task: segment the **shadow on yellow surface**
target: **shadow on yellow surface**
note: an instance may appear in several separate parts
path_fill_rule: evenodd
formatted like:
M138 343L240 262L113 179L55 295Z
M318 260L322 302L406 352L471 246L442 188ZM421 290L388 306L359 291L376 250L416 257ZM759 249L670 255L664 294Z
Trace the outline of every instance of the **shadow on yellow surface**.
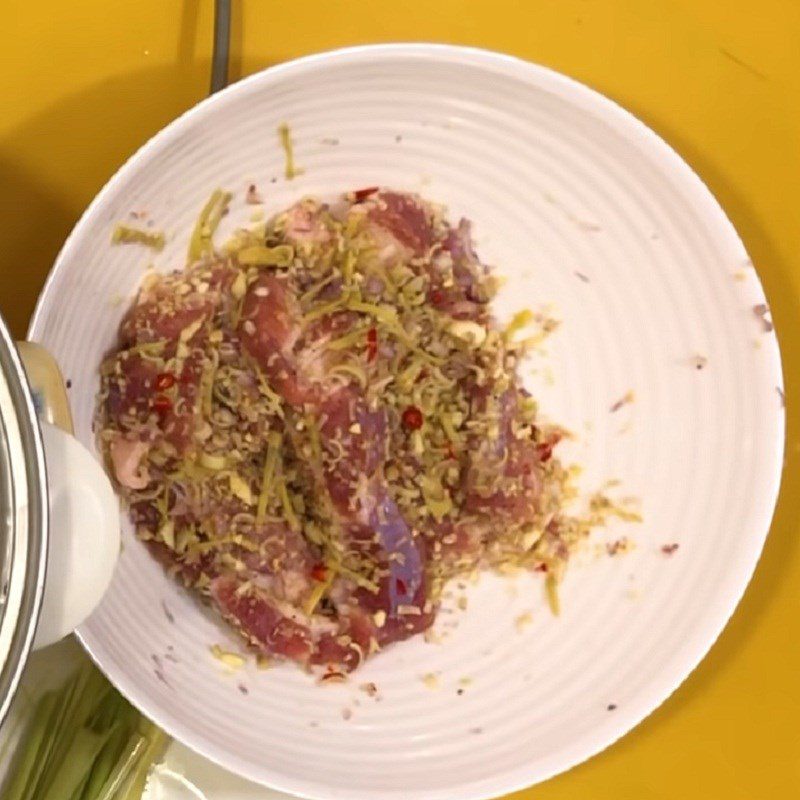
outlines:
M23 337L39 291L62 244L85 208L107 180L140 146L178 115L202 99L209 68L208 63L193 63L184 67L153 69L101 82L86 91L68 97L27 121L0 145L0 184L3 188L3 219L15 221L4 229L0 272L14 272L14 280L4 279L1 310L15 336ZM39 145L45 152L50 148L54 154L44 175L26 172L7 146L15 141L25 142L27 147Z
M201 100L209 89L210 59L197 57L201 0L182 0L174 63L103 80L80 92L68 95L29 119L0 141L0 179L3 219L14 223L5 225L0 263L1 293L0 308L15 337L23 337L38 294L59 249L86 206L105 183L138 148L174 118ZM241 0L232 0L231 53L229 75L231 82L268 65L262 62L242 57L243 22ZM24 149L50 154L44 174L28 171L15 154Z

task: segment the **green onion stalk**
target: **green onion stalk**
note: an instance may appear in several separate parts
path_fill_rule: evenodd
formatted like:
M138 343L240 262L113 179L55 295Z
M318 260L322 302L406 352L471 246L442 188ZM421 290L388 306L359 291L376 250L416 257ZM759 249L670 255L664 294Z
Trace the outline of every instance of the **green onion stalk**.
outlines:
M85 664L61 688L45 693L39 700L18 746L7 778L0 792L2 800L140 800L151 767L163 754L168 740L166 735L128 703L93 665Z

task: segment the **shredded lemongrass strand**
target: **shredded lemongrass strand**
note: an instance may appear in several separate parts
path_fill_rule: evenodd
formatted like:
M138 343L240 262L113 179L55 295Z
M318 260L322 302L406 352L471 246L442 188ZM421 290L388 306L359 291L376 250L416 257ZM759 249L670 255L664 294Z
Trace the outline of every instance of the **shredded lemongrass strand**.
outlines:
M201 211L190 240L188 256L190 262L196 262L203 254L213 254L213 235L227 209L232 197L231 193L217 189L213 193Z
M282 123L278 128L278 135L285 154L285 176L288 181L303 173L302 169L296 166L294 158L294 148L290 129L287 123Z
M260 525L264 520L271 493L274 487L275 477L281 450L282 439L281 435L276 432L270 432L268 436L267 445L268 447L264 465L261 488L257 505L256 522Z
M112 234L112 244L141 244L159 251L163 250L165 243L165 237L163 232L159 231L148 231L132 227L122 224L118 224L115 228Z

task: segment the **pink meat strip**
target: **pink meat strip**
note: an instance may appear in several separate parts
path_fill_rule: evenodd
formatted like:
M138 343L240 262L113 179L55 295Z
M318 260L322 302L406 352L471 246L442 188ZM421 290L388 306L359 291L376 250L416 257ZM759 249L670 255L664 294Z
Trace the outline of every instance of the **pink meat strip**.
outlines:
M391 234L415 256L424 256L433 243L433 232L427 210L411 195L386 191L382 191L371 196L367 202L369 219L378 226Z
M312 411L319 423L320 445L325 448L335 440L345 448L341 458L321 479L349 544L376 559L387 573L380 581L377 593L361 588L332 592L339 612L339 629L316 637L312 663L336 663L348 668L356 667L373 640L380 646L412 635L431 625L433 614L425 610L424 553L390 496L381 471L386 456L387 426L385 411L371 411L360 394L352 385L326 392L316 378L316 370L305 367L294 347L299 337L296 303L285 281L273 275L263 275L250 287L244 301L239 331L243 348L253 357L273 385L290 405ZM353 486L361 482L361 489L354 497ZM361 433L350 432L356 422ZM358 647L352 647L347 637Z
M206 330L204 325L221 306L231 302L227 291L236 273L229 267L216 267L211 274L206 291L180 296L175 293L169 279L143 291L135 304L122 320L119 335L121 349L154 342L164 342L164 357L174 356L181 333L194 326L198 327L183 343L190 349L170 391L170 408L155 414L153 404L161 393L156 386L157 372L150 361L135 353L123 352L117 357L121 373L118 379L111 380L105 414L123 431L130 430L134 422L154 421L166 441L173 445L178 455L185 454L192 446L196 423L196 407L203 365L202 352L191 352L205 344Z

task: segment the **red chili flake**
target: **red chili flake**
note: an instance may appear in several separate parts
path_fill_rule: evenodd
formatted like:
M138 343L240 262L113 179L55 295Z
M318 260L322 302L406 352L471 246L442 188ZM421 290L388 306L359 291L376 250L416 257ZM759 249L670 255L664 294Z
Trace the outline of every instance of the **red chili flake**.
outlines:
M163 415L172 410L172 402L169 397L162 395L157 395L153 400L151 405L152 409L160 415Z
M395 581L396 589L399 594L405 595L407 591L407 587L405 582L401 578L397 578Z
M328 571L326 565L319 563L314 565L311 571L311 575L314 580L319 582L323 582L326 580Z
M403 411L401 419L404 427L409 430L417 430L421 428L423 423L423 416L421 410L415 406L409 406Z
M377 357L378 347L377 329L373 327L367 331L367 359L369 362L373 361Z
M548 572L548 567L546 563L543 562L535 566L533 571L545 573Z
M673 543L669 544L661 546L661 551L666 555L672 555L679 547L679 543Z
M447 449L447 458L451 460L456 460L456 455L454 450L452 444L448 444Z
M173 374L169 373L161 373L157 375L155 382L155 388L159 390L166 390L173 386L175 382L175 378Z
M427 368L423 368L420 372L415 381L415 383L419 383L427 378L429 375Z
M371 186L354 191L354 202L359 203L378 191L379 187L375 186Z
M441 305L444 301L444 294L439 290L435 290L430 294L430 299L433 305L437 306Z

